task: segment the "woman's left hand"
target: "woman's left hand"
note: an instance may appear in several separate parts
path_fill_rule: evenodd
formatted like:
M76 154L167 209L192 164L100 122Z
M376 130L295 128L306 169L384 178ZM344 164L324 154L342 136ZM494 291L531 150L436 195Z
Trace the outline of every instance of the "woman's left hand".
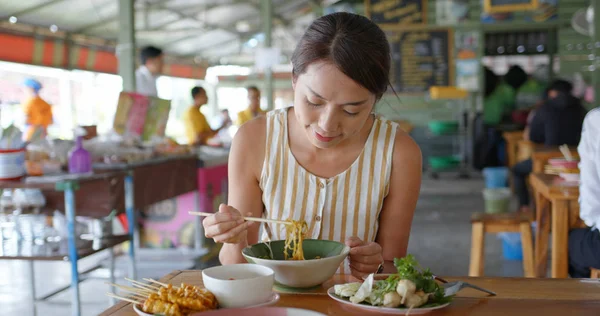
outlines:
M346 239L346 245L351 248L349 255L351 272L353 276L362 280L363 277L372 273L376 273L379 267L384 261L382 253L382 248L377 242L365 242L357 237L351 237Z

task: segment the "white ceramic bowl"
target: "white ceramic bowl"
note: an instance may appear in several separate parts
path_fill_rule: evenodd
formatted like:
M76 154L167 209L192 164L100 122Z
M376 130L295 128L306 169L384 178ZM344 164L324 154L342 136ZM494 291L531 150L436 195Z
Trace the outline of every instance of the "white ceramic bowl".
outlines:
M272 297L272 290L274 283L274 271L268 267L252 264L234 264L209 268L202 271L204 287L214 294L221 308L236 308L257 305L269 301Z

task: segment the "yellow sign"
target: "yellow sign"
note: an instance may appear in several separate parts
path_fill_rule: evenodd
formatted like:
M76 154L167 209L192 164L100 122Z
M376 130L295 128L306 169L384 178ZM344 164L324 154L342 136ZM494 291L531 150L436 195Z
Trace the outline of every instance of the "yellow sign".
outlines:
M539 0L484 0L484 12L489 13L505 13L521 11L529 11L536 10L539 4Z

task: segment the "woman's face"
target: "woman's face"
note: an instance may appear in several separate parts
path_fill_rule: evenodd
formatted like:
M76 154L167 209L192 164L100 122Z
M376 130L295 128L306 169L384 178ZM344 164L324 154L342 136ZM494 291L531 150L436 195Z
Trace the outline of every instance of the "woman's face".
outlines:
M331 148L356 135L363 127L372 111L376 98L374 94L348 77L330 63L321 61L310 64L305 73L298 76L293 82L294 92L294 106L296 118L299 123L304 129L308 138L313 145L319 148Z

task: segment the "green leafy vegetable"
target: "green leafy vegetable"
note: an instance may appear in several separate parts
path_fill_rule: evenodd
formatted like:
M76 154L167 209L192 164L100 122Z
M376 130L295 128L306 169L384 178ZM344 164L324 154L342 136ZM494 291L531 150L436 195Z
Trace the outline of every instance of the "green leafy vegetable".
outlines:
M433 294L426 305L421 306L421 308L428 307L433 307L449 303L453 297L445 297L444 289L436 282L431 271L428 269L421 269L413 255L407 255L405 258L394 258L394 264L399 273L389 276L386 280L382 280L375 282L372 293L373 297L382 300L385 294L396 290L399 281L404 279L412 281L415 284L417 291L421 290L426 293L432 293Z
M394 258L394 264L397 269L400 279L408 279L415 283L417 290L421 290L427 293L433 293L433 296L425 306L429 307L433 307L432 304L437 304L435 306L447 303L451 301L453 297L445 297L444 289L437 283L430 269L426 269L422 270L413 255L408 254L405 258Z

